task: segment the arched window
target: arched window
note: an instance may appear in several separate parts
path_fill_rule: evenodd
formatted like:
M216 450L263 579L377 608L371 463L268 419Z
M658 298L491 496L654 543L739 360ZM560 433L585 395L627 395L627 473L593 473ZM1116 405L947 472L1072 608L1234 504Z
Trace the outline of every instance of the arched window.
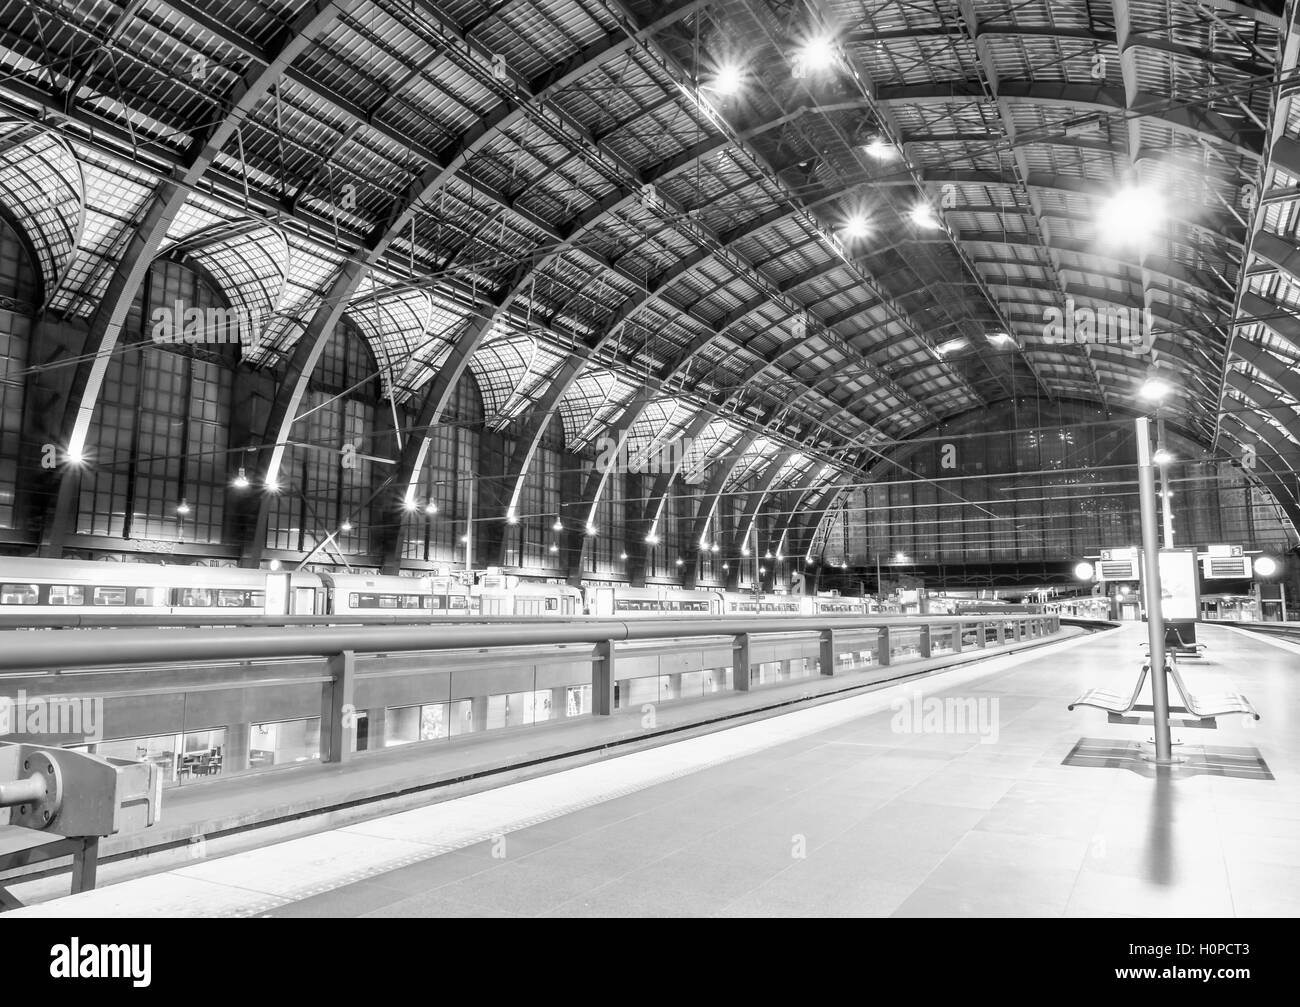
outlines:
M359 329L346 316L338 323L311 376L292 431L292 443L285 450L279 474L279 490L272 503L267 533L267 548L304 552L322 547L326 563L331 553L366 554L374 548L372 494L376 463L372 460L390 449L386 437L382 452L375 443L379 388L378 369Z
M472 498L479 473L480 441L484 418L483 398L473 376L467 369L456 386L452 400L438 424L427 432L429 442L412 510L405 516L404 559L443 565L464 565L466 521L478 505ZM416 430L411 436L420 436L423 432ZM430 501L436 510L430 514Z
M160 259L153 266L128 319L119 346L110 363L91 426L76 527L78 533L142 540L212 544L221 543L230 460L229 433L235 370L239 361L238 334L221 331L228 305L218 289L199 272L175 262ZM179 334L184 318L170 318L178 305L202 313L203 342L186 342ZM160 337L160 319L169 321L172 340Z

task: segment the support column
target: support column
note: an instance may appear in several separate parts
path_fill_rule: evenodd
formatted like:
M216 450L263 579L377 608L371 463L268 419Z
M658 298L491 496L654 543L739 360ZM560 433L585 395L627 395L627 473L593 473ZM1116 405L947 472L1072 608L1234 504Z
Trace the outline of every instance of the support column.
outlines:
M227 725L226 738L222 757L223 773L245 770L249 768L249 746L251 726L248 722Z
M919 641L920 657L924 659L932 657L933 647L932 629L930 625L925 625L920 628Z
M891 648L891 636L890 627L886 626L879 630L877 649L877 655L878 663L882 666L888 666L892 663Z
M550 691L551 701L551 720L564 720L567 716L568 686L553 687Z
M611 639L597 643L594 647L592 665L592 713L596 716L610 716L614 711L615 653L615 644Z
M386 746L386 717L387 711L386 707L381 707L367 709L367 751L383 750Z
M836 668L838 656L835 632L832 628L821 631L819 655L819 674L823 676L833 676L836 672Z
M471 698L471 728L474 733L481 732L487 730L488 706L488 696L476 696Z
M733 643L733 690L739 692L746 692L750 691L751 640L750 633L736 634Z
M322 689L322 709L320 739L322 762L341 763L350 760L355 737L355 712L353 702L355 675L355 653L349 650L329 658L327 662L328 673L332 681Z
M954 653L961 653L963 649L963 635L965 624L954 624L952 627L952 648Z

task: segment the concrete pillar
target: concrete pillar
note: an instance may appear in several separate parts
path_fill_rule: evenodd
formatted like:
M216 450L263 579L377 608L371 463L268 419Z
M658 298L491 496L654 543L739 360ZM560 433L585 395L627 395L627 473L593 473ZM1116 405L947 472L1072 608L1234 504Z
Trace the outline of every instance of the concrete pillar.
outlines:
M751 644L750 635L746 633L736 635L733 641L733 689L738 692L748 692L750 688Z
M222 759L223 774L236 771L246 770L249 766L249 743L251 728L250 723L237 723L227 725L225 742L223 746Z
M836 673L838 656L835 633L834 629L826 629L821 631L819 653L819 674L823 676L832 676Z
M892 663L891 648L891 638L890 627L886 626L880 628L878 636L877 653L878 663L883 666L887 666Z
M550 690L551 703L550 720L564 720L567 716L568 686L555 687Z
M353 702L355 675L354 651L345 651L327 659L327 670L332 681L322 687L320 746L321 761L339 763L348 761L352 753L355 737L355 720Z
M952 628L952 648L954 653L960 653L963 648L962 636L965 628L964 624L954 624Z
M921 627L919 637L919 646L921 658L929 658L933 656L933 642L932 629L930 625L925 625Z
M488 706L488 696L476 696L471 699L471 731L480 732L487 729Z
M596 644L594 648L592 666L592 714L598 716L607 716L613 714L615 707L615 691L614 687L616 659L614 642L606 640Z
M387 719L387 708L381 707L367 708L367 751L374 751L381 750L386 747Z

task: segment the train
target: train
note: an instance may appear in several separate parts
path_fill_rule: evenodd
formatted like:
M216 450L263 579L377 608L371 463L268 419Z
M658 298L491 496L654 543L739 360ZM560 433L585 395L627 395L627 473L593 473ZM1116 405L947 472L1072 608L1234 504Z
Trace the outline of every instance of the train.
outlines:
M678 589L670 586L635 587L598 584L578 588L566 584L529 580L494 569L479 573L471 585L454 576L406 575L267 570L211 566L0 557L0 616L90 614L105 615L343 616L393 614L445 619L497 616L532 618L608 617L622 619L752 616L877 615L875 600L831 594L801 595Z

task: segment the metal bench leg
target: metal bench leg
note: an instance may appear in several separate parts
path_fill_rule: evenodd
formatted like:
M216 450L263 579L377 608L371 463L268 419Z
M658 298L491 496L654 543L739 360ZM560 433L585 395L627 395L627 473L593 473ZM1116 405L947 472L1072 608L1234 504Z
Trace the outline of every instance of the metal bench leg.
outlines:
M72 894L93 890L96 886L97 874L97 861L99 842L99 837L86 837L81 848L73 854L71 890Z

